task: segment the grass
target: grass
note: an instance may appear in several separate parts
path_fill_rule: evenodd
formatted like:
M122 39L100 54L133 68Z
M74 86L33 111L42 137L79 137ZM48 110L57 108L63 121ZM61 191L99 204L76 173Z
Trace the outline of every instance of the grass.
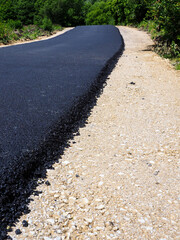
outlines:
M180 57L172 59L171 60L172 65L174 65L176 70L180 70Z
M45 30L36 25L34 25L22 26L21 28L17 29L13 28L13 27L6 23L0 23L0 43L4 44L8 44L13 43L17 41L21 41L32 40L36 39L39 37L43 36L47 36L51 35L57 31L64 29L61 26L57 25L53 25L51 31Z

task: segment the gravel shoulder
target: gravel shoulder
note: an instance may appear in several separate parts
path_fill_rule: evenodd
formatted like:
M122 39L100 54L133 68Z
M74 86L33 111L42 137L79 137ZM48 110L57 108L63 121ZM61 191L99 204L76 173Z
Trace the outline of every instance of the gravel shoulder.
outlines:
M149 46L153 44L147 33L128 27L118 27L125 41L125 51L110 75L102 94L93 109L85 127L79 130L79 135L75 136L59 162L54 164L54 168L47 171L47 182L39 185L37 191L43 192L38 196L31 196L32 200L29 206L31 212L23 216L9 234L13 239L38 239L42 240L81 239L147 239L172 240L179 239L178 224L180 195L179 190L179 174L178 167L180 156L179 134L180 122L180 73L174 70L169 63L150 50ZM23 219L28 222L27 228L22 225ZM21 234L16 235L15 231L20 228Z

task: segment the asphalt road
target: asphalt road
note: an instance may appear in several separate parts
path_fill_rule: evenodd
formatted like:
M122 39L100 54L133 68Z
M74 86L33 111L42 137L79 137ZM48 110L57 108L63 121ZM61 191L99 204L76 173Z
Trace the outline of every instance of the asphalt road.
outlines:
M82 26L74 29L64 34L49 40L7 47L8 48L0 48L0 169L6 167L21 155L37 147L46 136L53 126L63 115L67 113L79 97L87 93L91 85L95 80L97 76L106 63L122 46L122 40L118 30L113 26Z

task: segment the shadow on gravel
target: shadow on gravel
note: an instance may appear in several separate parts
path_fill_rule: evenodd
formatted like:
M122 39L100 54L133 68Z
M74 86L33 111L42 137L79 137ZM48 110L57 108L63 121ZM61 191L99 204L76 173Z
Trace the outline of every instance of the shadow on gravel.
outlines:
M155 44L151 45L148 45L146 49L141 50L141 51L146 52L146 51L150 51L150 52L154 50Z
M87 94L81 97L76 105L71 109L67 115L56 124L46 140L37 150L29 153L23 157L18 165L13 170L16 174L15 179L12 171L10 173L5 173L7 177L0 184L0 239L12 239L7 236L13 226L21 215L29 213L28 204L31 202L30 195L38 195L36 188L38 185L38 179L46 179L46 170L52 168L53 164L59 160L63 154L65 149L69 147L68 141L78 134L79 129L85 126L93 108L96 105L97 99L103 92L103 88L106 84L107 78L112 71L124 50L124 42L122 38L123 45L123 49L120 49L106 64L98 76ZM40 183L49 184L42 180ZM6 187L8 183L9 187L7 189Z

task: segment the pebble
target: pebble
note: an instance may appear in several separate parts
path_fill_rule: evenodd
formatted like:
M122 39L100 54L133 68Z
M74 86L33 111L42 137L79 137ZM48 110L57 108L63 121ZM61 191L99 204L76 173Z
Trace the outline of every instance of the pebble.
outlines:
M56 194L55 193L54 198L59 198L60 196L60 194Z
M105 208L105 205L98 205L100 206L96 206L97 211L98 210L101 210Z
M158 170L157 169L154 173L155 177L156 176L158 175L160 171Z
M16 235L20 235L22 233L20 229L17 229L15 232Z
M76 198L72 196L70 197L69 198L69 204L72 205L76 202Z
M49 181L47 181L49 180L45 181L45 183L48 187L49 186L51 185Z
M130 82L131 85L135 85L135 82Z
M105 183L101 181L98 183L98 185L99 187L103 185Z
M28 222L25 220L23 220L22 223L23 227L28 227Z
M12 238L9 236L7 236L7 240L13 240L13 238ZM15 240L16 239L14 239L14 240Z
M55 222L56 221L52 218L48 219L47 218L47 222L51 224L52 226Z
M142 218L137 220L141 223L145 223L145 220Z
M65 166L69 165L71 163L68 161L62 161L62 165Z
M81 205L85 205L89 204L89 200L86 198L82 198L81 200L80 198L80 203Z
M44 237L44 240L52 240L52 238L46 237Z
M92 223L93 221L93 219L89 218L85 218L84 220L88 223Z

